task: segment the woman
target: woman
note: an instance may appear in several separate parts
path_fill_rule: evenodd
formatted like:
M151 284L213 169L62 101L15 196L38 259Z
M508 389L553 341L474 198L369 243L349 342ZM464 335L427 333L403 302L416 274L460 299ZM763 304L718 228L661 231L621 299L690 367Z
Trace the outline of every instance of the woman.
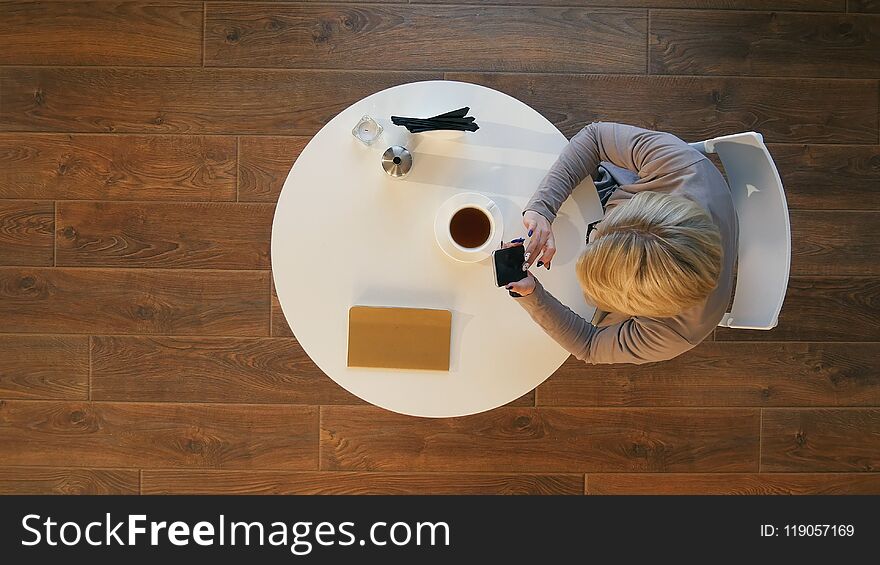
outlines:
M562 203L582 180L596 176L600 162L620 181L607 200L605 218L590 232L588 245L576 264L576 273L587 300L598 308L591 322L580 317L547 292L533 274L507 287L511 295L550 336L579 359L589 363L644 363L670 359L690 349L710 335L726 311L731 296L739 228L729 188L720 172L705 156L671 134L612 123L592 123L581 130L571 140L524 209L523 222L529 235L524 271L533 264L550 270L556 249L551 226Z

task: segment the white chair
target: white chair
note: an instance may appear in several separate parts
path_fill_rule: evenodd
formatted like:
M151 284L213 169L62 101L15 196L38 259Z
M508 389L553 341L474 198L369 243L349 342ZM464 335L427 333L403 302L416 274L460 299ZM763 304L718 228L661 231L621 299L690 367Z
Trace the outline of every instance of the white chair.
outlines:
M723 164L738 215L739 231L738 263L736 285L731 311L725 314L718 326L734 328L769 330L776 326L788 284L791 254L791 232L787 203L780 176L760 133L746 132L689 144L704 154L716 153Z

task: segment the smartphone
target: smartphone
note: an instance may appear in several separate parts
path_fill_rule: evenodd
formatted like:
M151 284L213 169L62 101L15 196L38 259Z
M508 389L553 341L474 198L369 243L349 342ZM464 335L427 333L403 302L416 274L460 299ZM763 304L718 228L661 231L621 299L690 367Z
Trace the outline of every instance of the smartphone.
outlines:
M527 277L528 273L522 270L523 265L525 262L525 247L522 245L517 245L493 251L493 269L496 282L496 285L500 287L523 279Z

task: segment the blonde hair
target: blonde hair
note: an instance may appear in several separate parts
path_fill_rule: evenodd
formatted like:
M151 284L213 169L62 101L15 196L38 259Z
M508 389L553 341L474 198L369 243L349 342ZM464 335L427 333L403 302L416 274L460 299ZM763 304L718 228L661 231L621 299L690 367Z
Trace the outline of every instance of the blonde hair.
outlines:
M717 284L721 268L722 250L719 230L707 212L696 203L683 197L645 191L616 206L596 228L596 237L577 260L576 271L583 291L596 306L605 311L622 313L633 316L670 317L705 300Z

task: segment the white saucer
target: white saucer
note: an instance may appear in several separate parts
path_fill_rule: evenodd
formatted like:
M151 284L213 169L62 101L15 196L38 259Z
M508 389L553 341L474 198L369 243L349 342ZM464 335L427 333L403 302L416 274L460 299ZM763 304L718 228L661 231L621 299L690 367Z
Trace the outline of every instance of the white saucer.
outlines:
M475 204L487 207L494 202L486 196L478 193L469 192L457 194L445 201L436 212L434 229L436 241L441 250L454 260L467 263L478 262L488 258L494 250L500 248L503 237L503 219L497 203L491 210L495 225L495 233L490 243L483 247L484 251L476 252L462 250L443 235L448 228L447 223L449 216L449 211L467 204Z

